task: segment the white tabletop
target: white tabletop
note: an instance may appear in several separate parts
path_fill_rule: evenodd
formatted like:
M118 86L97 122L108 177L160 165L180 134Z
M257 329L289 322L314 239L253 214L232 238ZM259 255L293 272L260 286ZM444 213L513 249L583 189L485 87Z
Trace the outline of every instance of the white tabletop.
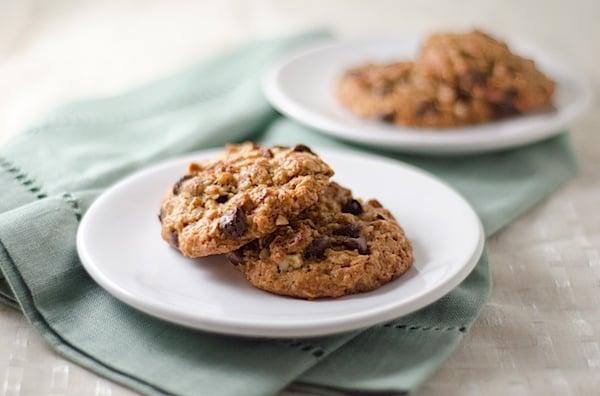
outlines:
M74 98L113 94L170 72L246 40L318 25L331 27L340 34L350 36L390 32L413 34L445 28L481 27L502 35L520 36L539 44L587 74L597 97L600 90L600 1L520 0L485 2L474 0L446 1L294 1L270 0L202 2L128 0L116 2L22 0L0 4L0 144L51 107ZM440 371L425 386L422 394L596 394L600 386L600 201L600 107L595 103L593 109L571 129L581 169L575 180L493 238L489 243L494 283L492 297L463 343ZM127 395L133 393L65 360L50 349L19 313L0 305L0 395Z

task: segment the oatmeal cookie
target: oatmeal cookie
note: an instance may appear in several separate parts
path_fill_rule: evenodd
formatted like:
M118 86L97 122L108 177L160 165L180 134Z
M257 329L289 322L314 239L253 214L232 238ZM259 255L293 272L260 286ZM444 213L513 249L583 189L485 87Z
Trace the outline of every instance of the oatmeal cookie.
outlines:
M481 122L490 118L489 108L483 101L473 100L455 89L451 84L426 77L414 62L398 62L397 63L378 65L373 64L352 69L344 74L338 87L338 95L342 103L357 115L402 125L439 128Z
M478 30L463 34L436 34L429 37L422 47L416 62L398 62L387 64L371 64L349 70L343 75L338 87L338 95L341 102L359 116L410 126L440 128L478 123L529 112L551 109L555 83L538 69L533 61L512 53L506 44Z
M159 217L162 227L161 237L186 256L199 257L232 251L257 238L263 237L274 231L277 226L288 224L291 219L315 203L327 187L333 170L306 146L298 145L292 148L279 146L268 148L249 143L238 145L228 145L226 151L219 159L190 164L187 173L175 183L162 202Z
M419 68L427 78L440 80L453 86L461 93L475 100L483 101L489 105L491 118L499 118L512 115L550 108L555 87L555 83L537 68L533 61L512 53L506 44L478 30L461 34L434 34L425 41L421 49L418 59Z
M252 285L273 293L308 299L327 297L336 297L373 290L405 273L410 267L413 261L411 245L400 226L389 212L376 199L364 203L353 198L351 191L332 182L317 204L307 209L285 226L278 227L274 233L264 238L254 241L227 255L229 259L245 276Z

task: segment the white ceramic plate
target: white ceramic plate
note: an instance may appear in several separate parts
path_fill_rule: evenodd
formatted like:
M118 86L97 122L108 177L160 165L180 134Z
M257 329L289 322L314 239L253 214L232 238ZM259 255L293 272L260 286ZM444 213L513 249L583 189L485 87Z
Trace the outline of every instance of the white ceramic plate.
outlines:
M335 87L341 75L347 68L371 62L384 62L403 59L414 59L419 39L387 38L349 41L332 41L318 43L283 58L270 69L263 80L263 90L270 103L283 113L303 124L339 138L367 145L400 151L433 154L458 154L491 151L522 145L544 139L560 133L577 116L586 109L590 101L590 90L581 75L571 72L549 57L547 53L530 45L526 46L520 41L510 45L514 50L536 60L537 66L558 82L555 97L555 111L516 117L500 121L465 127L444 129L413 128L397 126L359 118L343 107L335 96Z
M77 247L82 263L91 276L109 292L126 303L151 315L194 328L235 335L265 337L299 337L329 334L365 327L407 314L435 301L459 284L471 271L481 255L484 238L479 219L467 202L448 186L423 171L399 162L362 154L337 151L324 151L319 154L336 170L335 180L352 188L358 197L376 197L393 212L414 244L415 262L413 268L402 277L372 292L335 299L308 301L273 295L250 286L239 272L221 256L195 260L185 258L161 240L156 213L165 190L183 173L190 160L199 160L213 156L215 151L205 151L153 167L130 176L108 190L95 201L83 218L77 236Z

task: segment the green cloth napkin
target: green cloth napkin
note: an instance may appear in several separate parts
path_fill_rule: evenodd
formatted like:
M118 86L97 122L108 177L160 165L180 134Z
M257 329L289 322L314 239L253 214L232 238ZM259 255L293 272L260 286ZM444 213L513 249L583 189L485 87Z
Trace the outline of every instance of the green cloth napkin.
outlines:
M234 338L187 329L147 316L118 301L93 282L81 266L75 249L75 236L81 216L103 189L140 167L190 151L245 139L291 144L301 142L316 147L333 146L356 150L358 147L327 138L277 115L260 94L260 77L266 65L285 50L323 35L309 34L284 39L249 44L215 60L203 63L179 74L117 97L77 102L58 109L40 123L16 137L0 150L0 271L5 279L0 281L1 301L16 302L29 321L59 353L99 374L147 394L269 395L288 387L326 394L401 393L414 391L443 363L470 327L487 298L491 286L486 255L460 286L431 306L387 324L345 334L301 340L273 340ZM443 178L464 194L480 215L489 236L553 191L575 172L575 163L566 134L541 143L506 152L476 156L448 158L430 158L389 153L380 153L417 165Z

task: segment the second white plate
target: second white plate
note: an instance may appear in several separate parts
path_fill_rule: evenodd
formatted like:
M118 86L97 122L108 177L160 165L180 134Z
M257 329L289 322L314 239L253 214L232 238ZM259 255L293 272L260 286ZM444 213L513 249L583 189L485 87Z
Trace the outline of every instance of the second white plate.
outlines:
M516 43L509 43L516 52L534 59L539 67L558 83L554 101L556 110L552 112L520 116L500 121L458 128L436 129L403 127L359 118L343 107L335 96L335 88L338 80L346 69L370 62L386 62L403 59L413 59L420 40L403 38L386 38L345 41L332 41L315 44L287 56L275 64L266 75L263 82L263 91L272 105L285 114L299 122L325 133L347 140L371 146L400 151L431 154L458 154L490 151L523 145L553 136L563 131L589 104L591 94L583 78L562 66L538 48Z
M357 197L375 197L393 212L413 243L415 260L413 268L400 278L372 292L335 299L308 301L274 295L252 287L234 267L221 256L193 260L184 257L161 240L159 223L156 217L163 192L184 172L190 160L200 160L215 156L215 151L206 151L158 165L130 176L108 190L93 203L82 220L77 237L78 252L85 268L94 279L109 292L126 303L151 315L194 328L233 335L267 337L300 337L330 334L365 327L410 313L435 301L455 287L470 273L481 255L484 239L479 219L470 206L461 196L436 178L418 169L398 162L357 153L326 151L319 153L336 171L335 180L352 188Z

